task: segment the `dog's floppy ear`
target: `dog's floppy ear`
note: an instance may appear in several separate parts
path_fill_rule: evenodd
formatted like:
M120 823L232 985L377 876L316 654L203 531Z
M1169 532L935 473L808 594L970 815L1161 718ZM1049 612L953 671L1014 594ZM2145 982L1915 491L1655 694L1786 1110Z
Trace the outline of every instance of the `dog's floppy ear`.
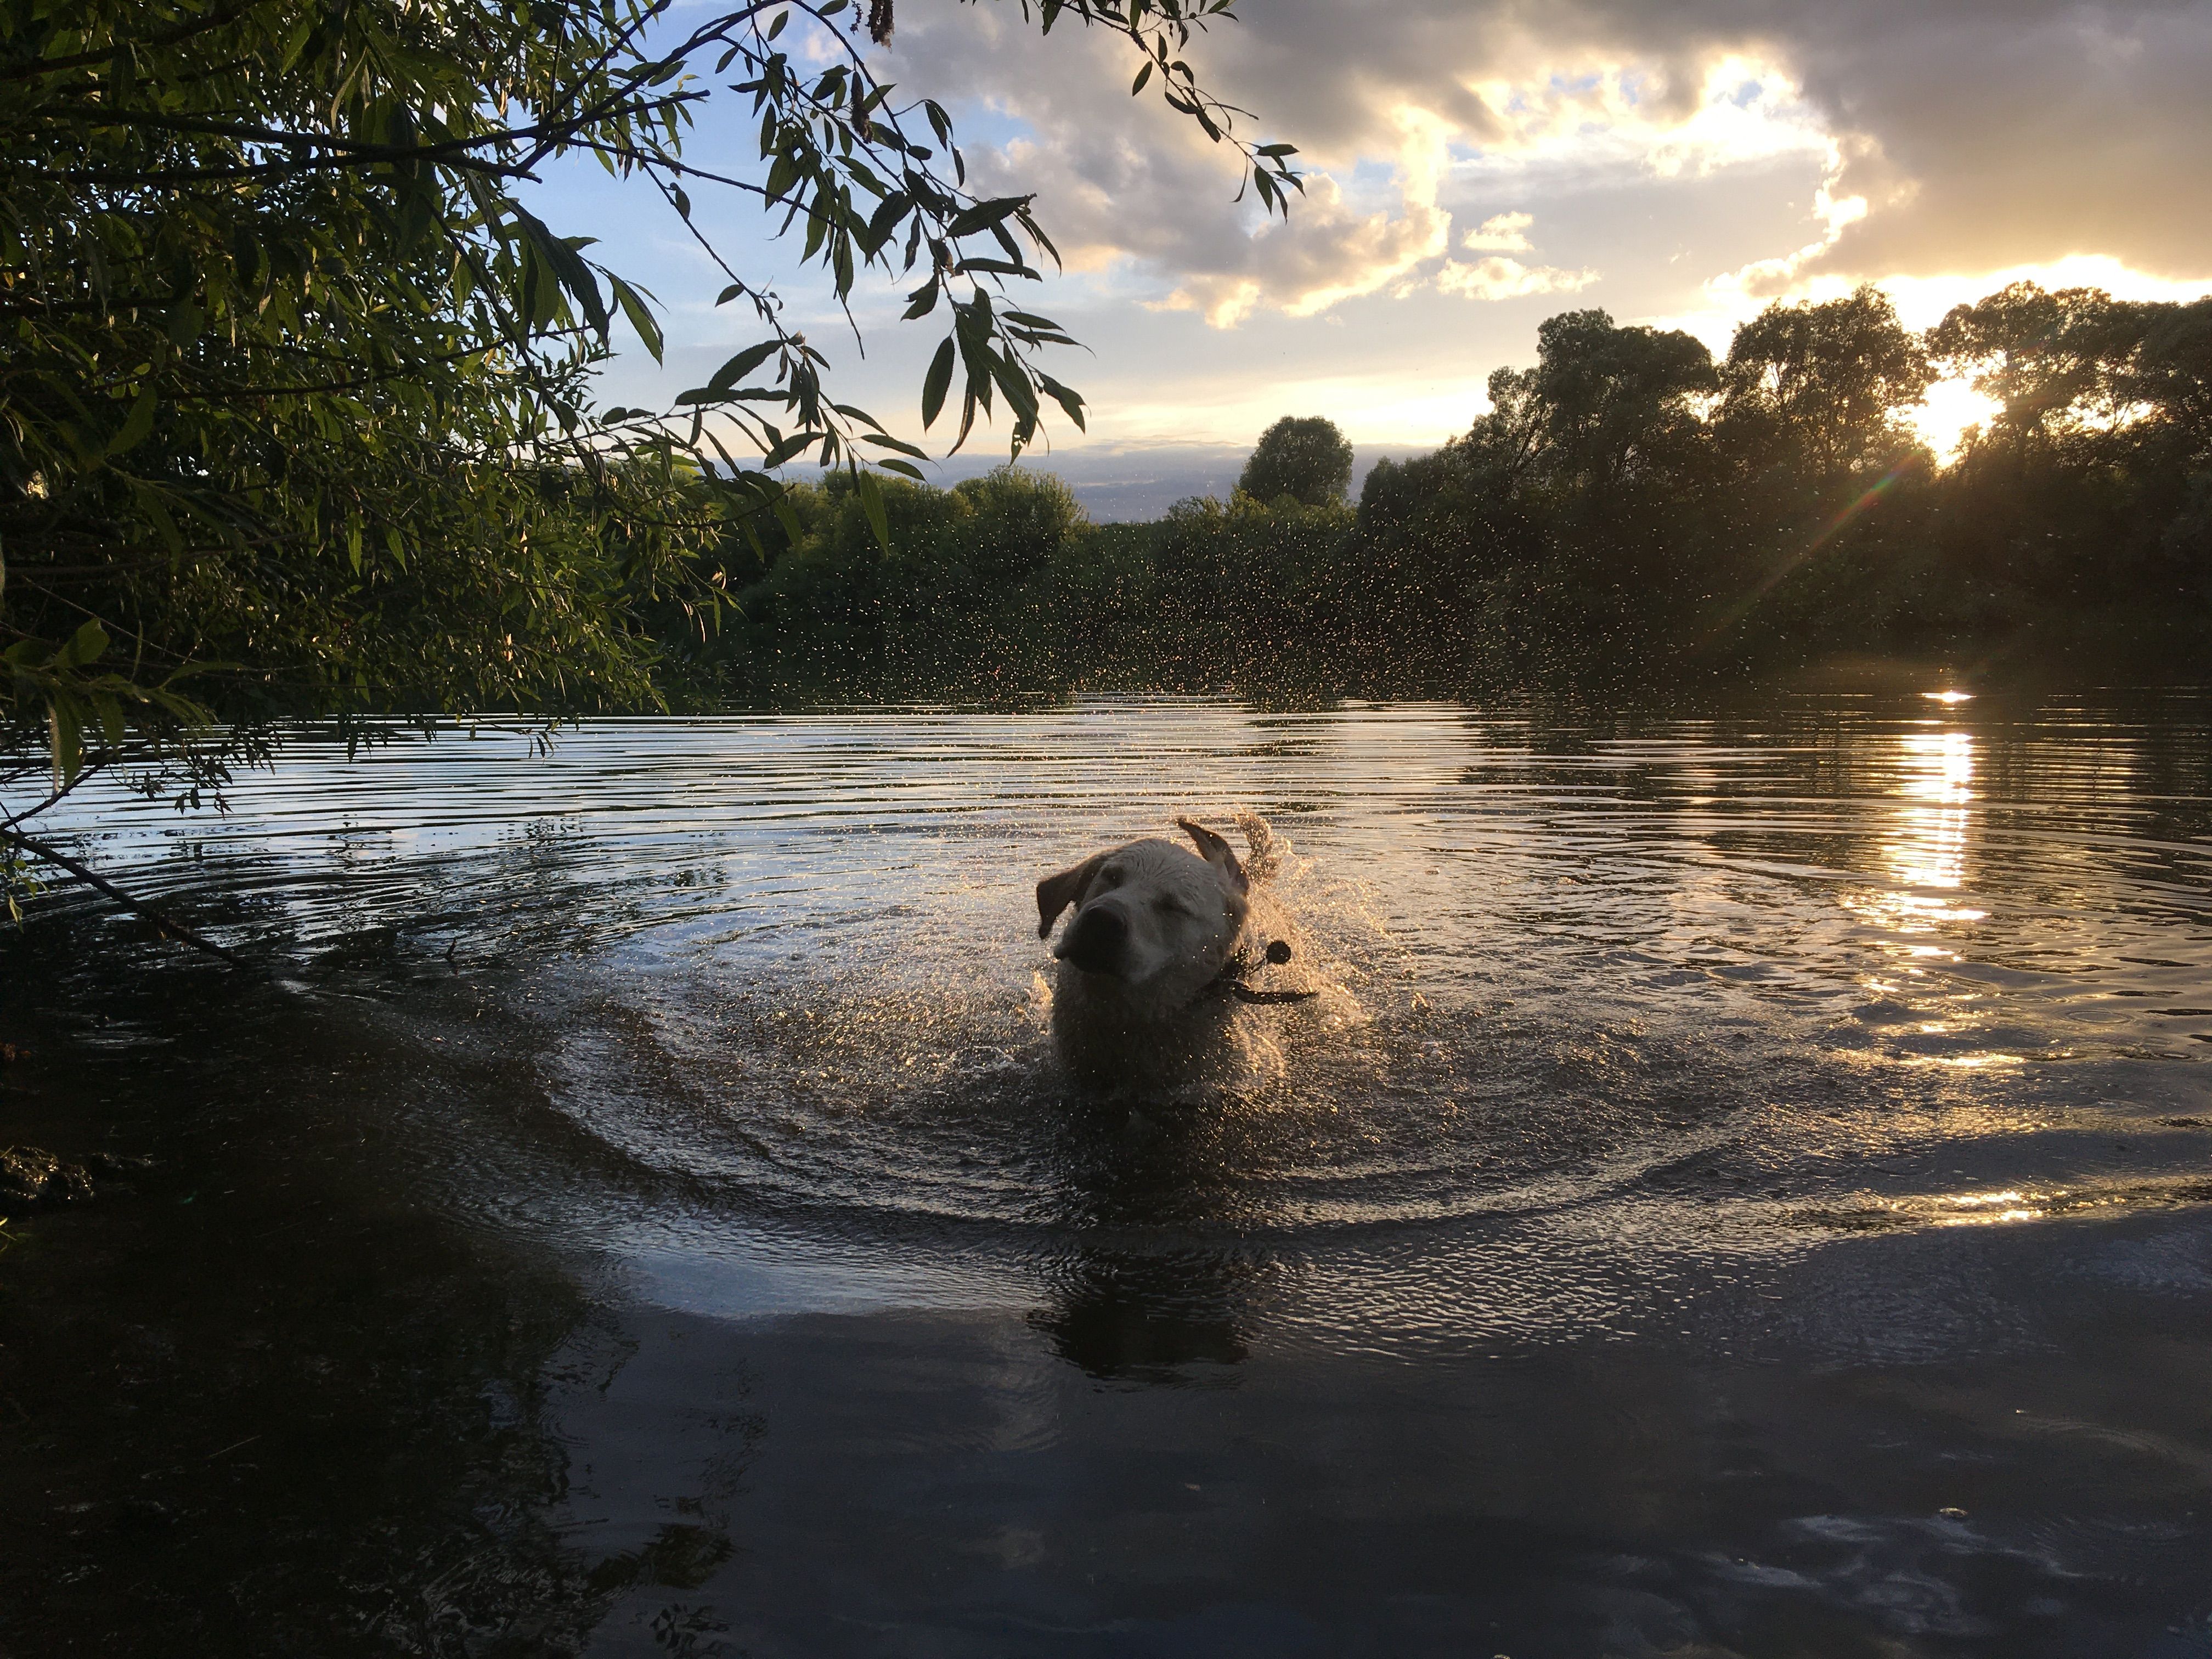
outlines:
M1038 938L1048 938L1060 913L1072 903L1078 903L1109 854L1102 851L1079 865L1050 876L1037 883L1036 892L1039 916Z
M1249 890L1249 881L1245 872L1231 845L1217 833L1188 817L1178 817L1178 825L1190 836L1201 856L1224 873L1238 892Z

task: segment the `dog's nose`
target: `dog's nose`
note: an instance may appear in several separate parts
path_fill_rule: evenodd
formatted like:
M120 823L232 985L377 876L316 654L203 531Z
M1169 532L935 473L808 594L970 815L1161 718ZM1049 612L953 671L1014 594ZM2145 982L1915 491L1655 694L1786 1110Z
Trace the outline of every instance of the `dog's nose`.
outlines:
M1129 934L1127 921L1116 907L1097 906L1078 914L1055 953L1086 972L1109 973L1118 963Z

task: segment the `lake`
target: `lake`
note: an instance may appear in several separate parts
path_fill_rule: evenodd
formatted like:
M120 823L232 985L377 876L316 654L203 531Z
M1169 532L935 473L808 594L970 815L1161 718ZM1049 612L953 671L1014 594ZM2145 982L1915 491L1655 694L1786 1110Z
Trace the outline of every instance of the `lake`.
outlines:
M272 966L234 975L64 890L1 942L0 1141L154 1161L94 1202L10 1221L0 1247L0 1651L61 1653L884 1656L2212 1656L2212 696L2190 690L1980 696L1929 690L1729 697L1685 710L1124 701L996 712L921 708L584 724L541 748L519 730L398 736L358 756L303 735L215 813L96 795L58 824L106 871ZM1280 883L1331 994L1270 1009L1286 1073L1198 1103L1100 1102L1071 1092L1051 1062L1034 883L1103 846L1254 809L1291 844Z

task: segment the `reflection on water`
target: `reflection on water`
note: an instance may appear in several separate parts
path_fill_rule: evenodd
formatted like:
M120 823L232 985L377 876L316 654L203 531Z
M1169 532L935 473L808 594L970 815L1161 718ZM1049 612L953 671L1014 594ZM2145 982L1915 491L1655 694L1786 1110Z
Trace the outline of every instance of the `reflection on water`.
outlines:
M2178 1413L2212 1373L2181 1331L2211 1293L2212 756L2199 697L2006 702L1947 691L1923 698L1802 698L1686 718L1414 706L1261 711L1217 702L588 724L538 757L519 739L400 739L353 764L304 741L217 820L110 799L77 826L109 866L283 970L249 998L64 894L9 957L46 1036L119 1067L102 1092L159 1122L167 1090L228 1103L239 1129L177 1159L244 1158L231 1212L291 1187L303 1142L261 1137L289 1113L322 1126L314 1158L382 1169L428 1228L539 1254L578 1286L562 1338L424 1367L483 1370L565 1459L566 1488L498 1499L558 1532L546 1571L599 1652L1348 1651L1346 1631L1393 1632L1391 1651L1778 1651L1759 1630L1836 1631L1835 1652L1986 1638L2006 1653L2100 1651L2102 1572L2179 1583L2131 1527L2208 1541L2166 1471L2212 1455ZM1266 814L1292 844L1280 881L1328 994L1264 1018L1286 1067L1216 1100L1100 1106L1066 1090L1049 1058L1030 892L1038 875L1116 840L1243 806ZM2016 1398L2048 1422L2100 1422L2120 1395L2154 1452L2022 1441ZM1313 1562L1262 1520L1320 1504L1341 1557ZM2117 1342L2142 1357L2127 1389L2075 1370ZM2040 1597L2065 1640L1998 1644ZM343 1255L386 1259L352 1188ZM1470 1589L1469 1550L1520 1565ZM91 941L143 978L71 964Z
M306 744L219 821L106 802L105 857L170 902L230 914L312 987L357 983L365 963L411 960L442 975L522 975L505 1006L534 1030L520 1059L552 1111L607 1158L686 1183L744 1224L690 1220L739 1253L768 1251L763 1221L866 1249L906 1228L935 1231L901 1256L908 1274L1038 1272L1075 1235L1132 1226L1322 1250L1306 1285L1346 1283L1309 1316L1339 1331L1434 1301L1461 1269L1425 1261L1409 1285L1367 1264L1368 1230L1497 1215L1655 1226L1666 1249L1798 1249L1790 1218L1838 1204L1932 1216L1950 1158L1988 1176L2148 1193L2162 1176L2087 1151L2127 1104L2190 1098L2212 1024L2182 989L2211 976L2202 713L2186 698L2146 717L2075 707L2008 712L1951 690L1893 711L1866 700L1808 700L1751 719L1589 722L1428 706L1256 714L1227 704L1112 704L994 716L928 710L584 726L543 757L500 738L401 739L349 769ZM1196 1121L1101 1126L1058 1096L1025 903L1036 872L1192 810L1261 809L1291 839L1281 893L1312 933L1328 996L1306 1009L1257 1012L1291 1069ZM641 1250L688 1249L659 1218L608 1224ZM1655 1219L1684 1191L1707 1207L1686 1234ZM1749 1193L1717 1170L1758 1168Z
M1902 738L1902 795L1907 802L1888 860L1900 880L1913 887L1958 888L1964 881L1974 770L1974 741L1969 732L1954 731L1910 732ZM1933 920L1979 920L1980 912L1935 913Z
M452 979L510 974L531 1086L604 1158L684 1182L744 1224L692 1220L738 1252L765 1250L763 1221L866 1249L905 1228L935 1230L905 1270L1031 1273L1073 1235L1132 1226L1322 1250L1308 1285L1331 1283L1356 1259L1359 1288L1310 1316L1338 1330L1434 1298L1459 1269L1425 1262L1409 1285L1365 1264L1371 1228L1598 1213L1689 1250L1801 1249L1788 1217L1861 1198L1907 1220L1953 1188L1923 1171L1966 1159L1978 1176L2147 1193L2162 1176L2089 1152L2115 1112L2193 1097L2212 1022L2185 988L2211 978L2202 710L2172 698L2153 718L2072 705L2021 713L1946 691L1892 711L1868 700L1806 700L1753 718L1593 722L1429 706L1257 714L1227 704L1111 704L993 716L928 710L584 726L542 757L504 738L400 739L349 769L307 743L216 820L106 801L103 856L169 902L228 916L312 988L360 984L367 963L411 961ZM1045 1043L1038 948L1022 916L1036 872L1192 810L1261 809L1293 842L1280 890L1315 938L1320 1003L1252 1014L1291 1055L1290 1073L1194 1121L1101 1126L1061 1099ZM1709 1207L1689 1234L1654 1220L1683 1191ZM656 1217L633 1247L681 1250ZM1749 1193L1716 1170L1757 1167Z

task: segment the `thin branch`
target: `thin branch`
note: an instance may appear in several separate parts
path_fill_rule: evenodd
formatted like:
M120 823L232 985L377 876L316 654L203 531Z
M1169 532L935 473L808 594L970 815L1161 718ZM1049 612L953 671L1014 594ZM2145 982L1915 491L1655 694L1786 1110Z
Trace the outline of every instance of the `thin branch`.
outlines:
M85 781L108 764L112 757L103 756L86 763L74 776L37 804L0 821L0 831L10 830L51 809Z
M120 41L103 50L89 51L63 58L17 64L0 68L0 83L29 80L74 69L108 64L113 60L118 47L124 45L158 47L175 45L236 21L265 3L268 0L248 0L244 3L225 11L134 40Z
M137 900L82 863L46 843L12 829L0 829L0 837L39 858L64 869L125 910L152 923L162 937L172 937L240 969L249 965L234 951L217 944L162 912Z
M578 116L422 145L403 145L239 124L210 118L160 115L145 112L100 109L51 108L33 112L40 118L125 130L147 130L197 134L249 144L315 149L349 158L398 164L438 161L473 150L510 143L563 142L563 136L626 116L654 113L671 105L699 100L704 94L678 93L624 106L617 101ZM298 160L288 164L306 171L327 164L312 160Z

